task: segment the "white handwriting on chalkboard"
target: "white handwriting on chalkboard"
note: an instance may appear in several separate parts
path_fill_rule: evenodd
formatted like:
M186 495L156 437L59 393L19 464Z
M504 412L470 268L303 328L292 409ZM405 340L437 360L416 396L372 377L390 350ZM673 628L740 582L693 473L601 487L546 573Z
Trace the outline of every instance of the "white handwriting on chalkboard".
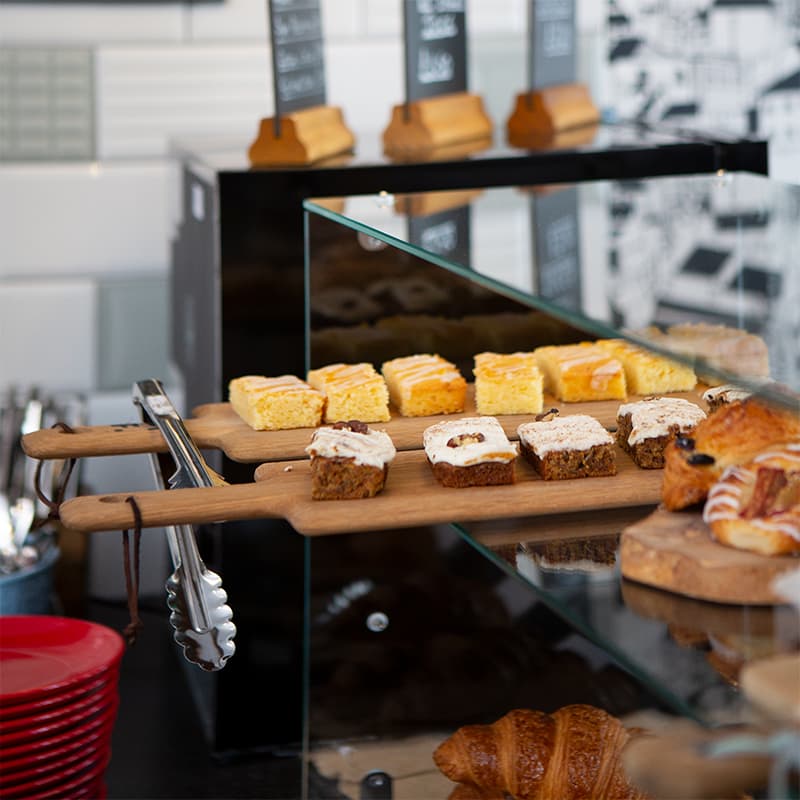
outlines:
M288 11L274 14L272 35L275 43L280 44L299 39L319 38L321 34L321 21L318 15L305 15Z
M574 10L572 4L563 0L535 0L535 18L537 22L551 20L571 20L573 16Z
M572 25L566 21L543 22L542 29L542 34L543 56L551 58L570 55L573 50L573 36Z
M560 258L566 253L575 249L577 245L577 230L575 221L572 216L563 216L550 223L545 234L546 250L549 258Z
M463 13L465 10L465 0L415 0L418 14L453 13Z
M278 71L282 73L322 65L323 59L323 53L321 43L315 42L296 46L290 49L282 47L275 50L276 62Z
M458 234L456 222L449 220L433 226L422 231L420 244L427 251L439 254L444 254L452 252L456 247L458 243Z
M458 35L458 26L455 15L451 14L436 15L430 14L426 14L421 17L420 39L426 41L452 38Z
M321 74L317 72L301 74L287 76L282 76L278 81L278 89L281 99L288 102L296 98L320 94L324 91L324 82Z
M425 84L447 82L453 79L455 71L455 60L452 54L445 51L434 51L424 48L419 52L417 76L420 83Z

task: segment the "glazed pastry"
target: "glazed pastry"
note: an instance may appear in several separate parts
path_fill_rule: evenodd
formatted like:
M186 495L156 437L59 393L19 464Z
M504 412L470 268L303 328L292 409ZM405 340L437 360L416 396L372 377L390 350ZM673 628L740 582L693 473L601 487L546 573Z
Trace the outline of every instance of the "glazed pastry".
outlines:
M699 423L691 437L678 437L665 448L665 462L662 489L662 499L667 510L680 510L704 501L712 485L717 482L727 467L746 463L766 449L776 445L800 440L800 415L789 410L770 405L751 397L746 400L725 405Z
M746 464L729 467L718 482L711 487L703 512L703 517L717 540L726 545L767 555L778 555L800 553L800 441L767 449Z
M505 792L517 800L588 800L592 799L643 800L646 796L628 782L620 761L622 751L632 734L618 720L601 709L587 705L571 705L560 708L552 714L529 710L513 710L491 725L471 725L460 728L434 751L434 762L447 777L462 784L470 784L485 792Z

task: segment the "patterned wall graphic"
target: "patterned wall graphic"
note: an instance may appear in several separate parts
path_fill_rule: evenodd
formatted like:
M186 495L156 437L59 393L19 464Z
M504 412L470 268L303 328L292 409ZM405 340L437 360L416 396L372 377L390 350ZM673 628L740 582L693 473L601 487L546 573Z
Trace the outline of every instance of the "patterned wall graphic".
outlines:
M701 130L725 131L738 135L748 134L768 138L775 148L800 147L800 0L610 0L608 21L609 41L609 80L614 108L620 118L634 118L656 125L672 125Z

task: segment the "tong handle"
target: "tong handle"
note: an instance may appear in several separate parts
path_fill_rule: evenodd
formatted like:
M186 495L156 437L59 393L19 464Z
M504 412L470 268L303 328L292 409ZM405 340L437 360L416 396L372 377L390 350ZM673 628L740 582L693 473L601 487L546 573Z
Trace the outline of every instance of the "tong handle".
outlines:
M195 487L209 487L213 484L204 460L199 450L189 434L182 419L167 396L161 382L155 379L146 379L135 383L133 387L133 401L141 408L143 419L148 418L161 432L175 461L178 472L176 473L178 484L184 488Z

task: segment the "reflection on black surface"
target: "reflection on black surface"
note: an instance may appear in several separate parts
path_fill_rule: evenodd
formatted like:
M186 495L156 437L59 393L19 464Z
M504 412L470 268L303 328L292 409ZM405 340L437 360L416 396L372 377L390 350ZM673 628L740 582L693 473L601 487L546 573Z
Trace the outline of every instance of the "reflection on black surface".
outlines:
M313 741L369 736L394 737L449 729L470 722L488 722L518 706L550 711L568 703L587 702L619 715L658 702L609 658L580 637L517 581L509 578L466 544L448 527L317 538L312 541L312 567L310 733ZM380 632L369 629L375 613L385 614L386 628Z

